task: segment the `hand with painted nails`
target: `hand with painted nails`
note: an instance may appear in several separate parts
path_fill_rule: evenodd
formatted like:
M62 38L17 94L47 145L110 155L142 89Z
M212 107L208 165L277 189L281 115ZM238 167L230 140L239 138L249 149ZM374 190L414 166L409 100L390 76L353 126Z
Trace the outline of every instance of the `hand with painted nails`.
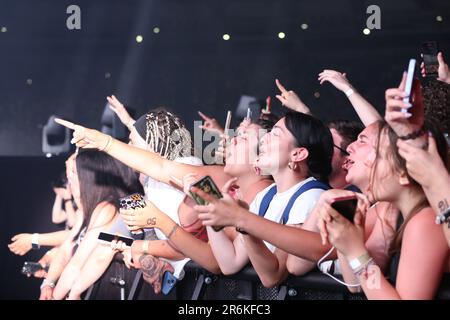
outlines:
M204 120L204 124L199 126L199 128L203 129L203 130L218 134L223 134L224 132L224 130L220 125L216 119L212 118L209 117L202 113L203 112L198 111L198 113L203 120Z
M438 69L438 75L437 80L450 84L450 72L448 64L445 63L444 58L442 52L439 52L437 56L439 66ZM426 75L424 62L422 62L420 68L421 66L421 73L424 78Z
M386 102L386 108L385 119L398 136L406 136L418 130L422 127L424 118L423 103L422 91L420 83L416 78L413 82L413 87L411 91L412 96L411 103L403 101L409 96L405 92L406 78L407 76L406 71L403 75L402 80L398 88L387 89L385 94Z
M62 119L56 118L55 122L68 128L75 131L73 133L73 137L71 143L76 145L77 147L86 148L93 148L101 150L105 148L108 144L109 140L111 137L98 131L93 129L89 129L84 127Z
M279 90L280 90L280 94L276 95L277 99L282 103L282 105L292 110L303 113L307 114L311 114L310 109L306 106L295 92L291 90L287 90L281 83L278 79L275 79L275 83Z

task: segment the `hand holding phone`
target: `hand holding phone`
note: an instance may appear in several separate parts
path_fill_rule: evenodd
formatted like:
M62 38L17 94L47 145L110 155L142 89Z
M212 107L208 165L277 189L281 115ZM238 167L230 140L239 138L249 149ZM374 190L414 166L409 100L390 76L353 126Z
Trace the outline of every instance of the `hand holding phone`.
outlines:
M206 176L204 177L198 181L192 184L191 187L195 187L202 190L202 191L215 197L218 199L223 198L223 197L219 189L210 176ZM206 205L209 203L203 199L193 192L191 190L190 193L195 202L199 205ZM212 228L216 231L220 231L225 227L218 227L216 226Z
M134 239L132 238L126 237L121 235L113 234L105 232L100 232L98 239L99 240L110 243L111 242L115 240L117 241L121 241L127 245L127 246L131 247L132 243L133 245Z
M26 261L26 263L25 261L21 270L21 273L28 276L33 275L38 271L42 270L47 271L48 271L48 267L46 267L44 268L40 263L36 262L32 262Z
M428 41L422 43L422 55L424 66L425 75L424 76L428 78L437 78L438 74L439 64L437 56L439 51L438 44L436 41Z
M348 196L335 198L331 204L331 207L337 211L340 214L352 223L353 223L354 216L356 212L357 204L357 199L355 195L351 195L353 196Z

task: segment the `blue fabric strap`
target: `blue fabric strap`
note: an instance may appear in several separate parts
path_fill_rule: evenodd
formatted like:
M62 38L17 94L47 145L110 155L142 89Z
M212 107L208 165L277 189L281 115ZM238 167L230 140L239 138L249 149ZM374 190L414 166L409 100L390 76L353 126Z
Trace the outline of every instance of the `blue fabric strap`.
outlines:
M290 211L295 202L300 195L307 191L311 189L317 189L328 190L330 187L326 184L317 180L312 180L304 184L293 194L285 208L283 212L282 219L282 224L286 224L289 218Z
M262 200L260 205L258 214L259 216L264 217L265 214L274 196L277 192L277 189L275 184L274 186L269 189L269 190L264 196Z

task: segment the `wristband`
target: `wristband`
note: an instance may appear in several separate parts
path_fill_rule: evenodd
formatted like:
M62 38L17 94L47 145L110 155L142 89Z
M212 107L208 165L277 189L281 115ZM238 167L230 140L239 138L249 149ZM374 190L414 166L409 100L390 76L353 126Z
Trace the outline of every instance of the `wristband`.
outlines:
M398 136L398 139L403 140L413 140L425 134L426 132L424 128L423 127L418 130L404 136Z
M174 224L173 228L172 229L168 235L167 234L167 238L169 241L171 237L175 232L178 227L178 224Z
M365 265L372 259L369 254L370 253L366 252L360 256L349 261L350 266L353 271L354 272L355 272Z
M354 90L351 88L349 89L346 91L345 90L345 94L348 98L349 97L353 94L354 94Z
M31 240L32 248L33 250L37 250L40 249L39 240L39 234L37 233L33 233L32 236Z
M144 240L142 244L142 250L144 255L148 255L148 253L150 241L146 240Z

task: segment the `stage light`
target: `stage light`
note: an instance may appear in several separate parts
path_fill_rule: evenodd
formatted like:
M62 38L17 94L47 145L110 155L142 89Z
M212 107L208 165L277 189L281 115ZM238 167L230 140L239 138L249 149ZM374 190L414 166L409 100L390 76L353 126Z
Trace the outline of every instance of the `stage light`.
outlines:
M280 39L284 39L286 36L284 32L280 32L279 31L278 36Z
M136 41L137 43L141 43L143 40L143 36L141 35L137 35L136 37Z
M158 27L154 27L153 29L153 33L158 34L160 32L160 28Z
M371 31L369 30L371 29L365 28L363 30L363 34L365 35L369 35Z
M436 21L440 22L444 21L443 20L442 16L438 15L437 17L436 15Z
M301 25L301 29L305 30L308 29L309 25L308 27L308 24L304 23L302 24Z
M0 31L3 33L7 32L7 28L5 27L1 27Z
M222 38L224 38L222 39L226 41L230 40L230 35L228 34L224 34Z
M111 78L111 74L108 72L106 72L104 76L105 76L105 79L107 79Z
M26 82L28 85L32 85L33 82L31 78L30 78L26 80Z
M320 93L319 92L315 92L314 95L315 98L320 98Z
M56 118L60 118L62 117L53 115L49 117L46 125L44 125L42 132L42 151L45 155L48 158L54 155L57 155L69 152L71 148L70 140L72 135L69 129L62 126L53 121Z

